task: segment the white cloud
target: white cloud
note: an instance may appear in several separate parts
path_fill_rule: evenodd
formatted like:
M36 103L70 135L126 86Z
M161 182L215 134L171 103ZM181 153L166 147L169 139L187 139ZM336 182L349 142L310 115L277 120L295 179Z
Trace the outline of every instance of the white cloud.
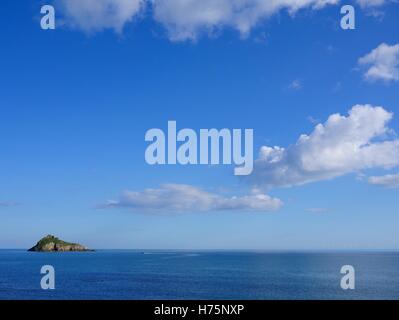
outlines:
M235 197L227 197L205 191L194 186L181 184L165 184L156 189L146 189L140 192L132 191L126 191L120 196L119 200L113 201L109 201L101 207L110 208L128 208L138 212L186 213L216 211L234 211L238 210L242 211L261 212L278 210L283 204L281 200L269 196L261 193L255 190L249 195Z
M399 174L388 174L390 175L378 176L373 176L368 179L368 181L370 184L382 186L390 188L399 188Z
M340 0L200 0L76 0L53 0L64 19L64 23L71 27L90 33L111 29L120 33L125 25L130 22L147 7L152 6L153 18L167 29L170 39L174 41L196 40L201 33L212 34L225 28L236 29L244 38L259 23L277 13L284 10L293 15L299 10L309 8L313 10L320 9L328 5L340 4ZM386 0L356 0L362 8L373 9L392 1Z
M350 173L373 168L391 168L399 165L399 140L387 138L392 131L387 125L394 115L381 107L374 107L370 105L356 105L349 112L348 117L337 114L332 114L324 124L318 124L310 135L302 134L296 143L286 148L263 146L260 151L259 159L255 161L254 172L248 179L258 187L276 187L300 185L312 182L331 179Z
M393 45L391 46L385 43L382 43L368 54L363 57L359 59L359 64L368 68L364 75L365 79L371 81L381 80L386 81L395 81L399 80L399 44Z
M56 3L60 8L65 20L65 23L70 26L81 30L87 33L102 31L105 29L112 29L119 33L121 32L126 23L130 22L140 12L144 5L145 0L56 0Z
M376 7L381 6L387 3L387 1L385 0L357 0L358 4L363 8L365 8Z
M262 19L265 19L282 10L286 10L292 14L303 8L319 9L330 4L336 4L340 0L231 0L152 0L155 20L159 22L165 26L169 34L170 39L175 41L188 40L196 40L201 32L211 34L225 27L229 27L238 30L242 36L246 36L254 26L258 24Z

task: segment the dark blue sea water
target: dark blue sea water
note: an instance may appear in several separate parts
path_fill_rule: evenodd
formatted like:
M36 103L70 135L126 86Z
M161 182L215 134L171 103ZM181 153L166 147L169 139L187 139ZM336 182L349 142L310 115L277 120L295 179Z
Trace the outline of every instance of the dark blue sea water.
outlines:
M32 253L19 250L0 250L0 299L399 299L399 253L289 253L255 252L210 252L200 251L194 252L180 251L176 252L102 251L83 253ZM356 270L356 290L343 291L340 286L340 270L343 265L353 265ZM40 286L40 270L43 265L53 265L56 271L56 290L42 290Z

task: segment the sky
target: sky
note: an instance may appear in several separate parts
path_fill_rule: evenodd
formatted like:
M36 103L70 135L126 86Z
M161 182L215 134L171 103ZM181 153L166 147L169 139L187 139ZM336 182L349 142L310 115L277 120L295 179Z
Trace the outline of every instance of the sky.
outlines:
M393 1L367 0L343 2L336 0L277 0L268 2L257 0L212 1L174 0L73 0L21 1L3 0L0 6L0 248L28 248L49 232L67 241L80 242L92 248L145 249L239 249L275 250L362 249L399 249L398 225L399 141L397 135L399 120L399 5ZM234 165L149 165L144 158L146 148L145 133L152 128L167 130L168 121L176 121L178 129L190 128L198 132L204 128L254 129L254 166L251 176L234 176ZM40 9L43 4L55 6L56 30L42 30ZM340 9L346 3L355 7L356 30L342 30Z

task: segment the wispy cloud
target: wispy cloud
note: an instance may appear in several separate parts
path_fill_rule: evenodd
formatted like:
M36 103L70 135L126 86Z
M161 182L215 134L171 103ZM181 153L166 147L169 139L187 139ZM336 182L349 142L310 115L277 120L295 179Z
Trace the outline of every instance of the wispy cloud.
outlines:
M399 165L399 140L389 138L390 129L388 125L394 115L381 107L374 107L370 105L356 105L349 112L348 116L336 114L331 115L325 123L316 125L311 135L302 134L296 143L286 148L275 146L276 147L263 146L260 151L259 159L255 161L254 171L247 179L257 187L282 187L300 185L312 182L331 179L350 173L373 168L391 168Z
M312 213L327 213L329 210L326 208L314 207L316 208L310 208L306 209L307 212Z
M91 33L105 30L106 29L113 29L116 33L121 33L125 25L133 20L144 8L146 1L144 0L55 0L55 3L59 8L63 15L64 21L65 24L73 28L81 30L87 33Z
M11 207L19 205L19 203L10 201L0 201L0 207Z
M388 174L390 175L379 176L375 176L369 177L368 182L373 185L377 185L389 188L399 188L399 174Z
M100 206L100 208L127 208L136 212L155 213L190 213L220 211L232 211L265 212L277 210L282 207L283 203L279 199L270 197L255 190L250 195L228 197L206 191L191 185L177 184L165 184L156 189L146 189L142 191L125 191L118 200L112 200Z
M357 2L362 8L366 8L379 7L385 4L391 0L357 0Z
M302 89L303 87L303 83L300 79L296 79L292 81L289 86L289 89L297 91Z
M315 118L312 116L308 116L307 119L311 124L315 125L321 122L320 119L316 118Z

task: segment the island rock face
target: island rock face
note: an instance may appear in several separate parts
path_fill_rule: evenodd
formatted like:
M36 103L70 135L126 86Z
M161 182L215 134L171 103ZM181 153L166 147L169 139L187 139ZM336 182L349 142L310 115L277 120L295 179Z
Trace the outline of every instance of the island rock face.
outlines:
M79 244L66 242L52 235L47 235L47 236L38 241L38 242L35 246L28 250L28 251L39 252L69 252L73 251L77 252L94 251L92 250L91 250L85 246Z

